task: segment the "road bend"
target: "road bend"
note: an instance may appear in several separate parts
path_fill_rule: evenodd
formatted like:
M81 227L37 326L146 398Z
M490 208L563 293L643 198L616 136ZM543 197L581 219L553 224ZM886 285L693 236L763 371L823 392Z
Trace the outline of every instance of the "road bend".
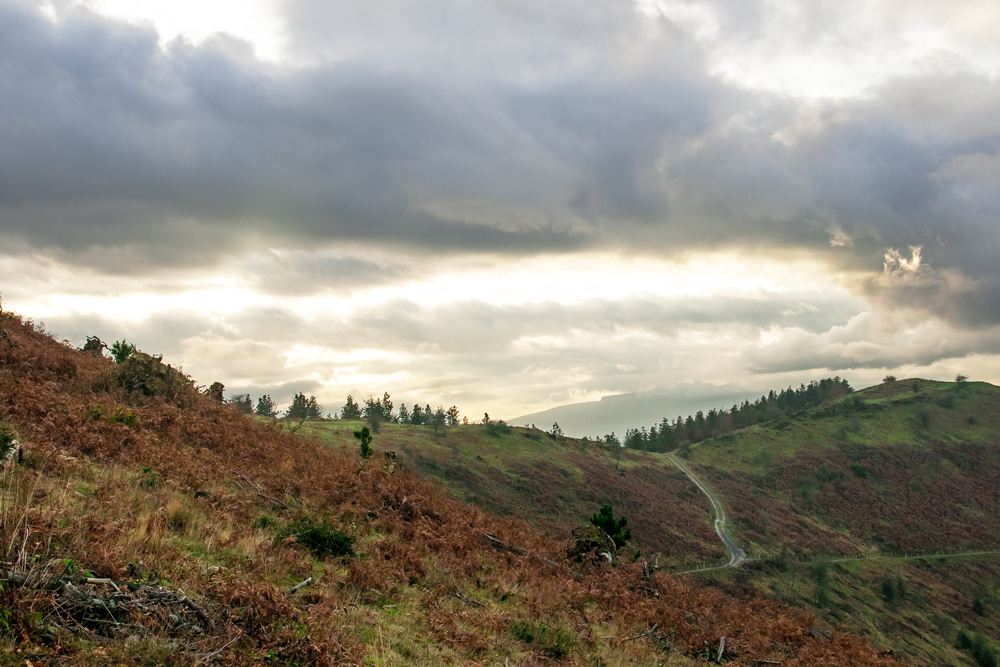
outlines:
M747 559L747 555L730 536L726 529L726 518L723 506L713 493L672 453L666 453L667 458L683 472L704 494L709 500L712 506L715 517L714 522L715 531L723 543L730 556L728 567L734 567L738 566Z

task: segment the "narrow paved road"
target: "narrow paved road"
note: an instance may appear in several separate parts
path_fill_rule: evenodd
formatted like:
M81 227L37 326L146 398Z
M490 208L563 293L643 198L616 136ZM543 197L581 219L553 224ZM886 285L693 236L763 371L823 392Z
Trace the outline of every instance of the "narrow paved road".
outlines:
M729 567L735 567L747 559L747 555L728 534L725 527L726 519L724 509L721 503L679 459L672 453L666 453L667 458L683 472L709 499L715 515L714 528L730 555Z

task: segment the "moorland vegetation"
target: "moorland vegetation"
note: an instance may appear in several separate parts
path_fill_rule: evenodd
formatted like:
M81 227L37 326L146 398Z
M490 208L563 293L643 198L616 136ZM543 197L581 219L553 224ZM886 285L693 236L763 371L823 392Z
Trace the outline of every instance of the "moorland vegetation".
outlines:
M597 559L567 560L565 546L518 518L499 516L464 502L379 451L362 460L355 445L340 447L290 430L275 420L258 420L197 390L192 381L149 354L128 374L104 355L74 350L17 316L6 312L0 318L0 420L17 441L17 455L4 463L0 493L0 665L249 664L441 665L446 664L691 665L715 659L743 666L768 661L789 665L896 665L896 657L879 654L868 641L833 629L818 631L813 614L761 598L744 599L660 571L641 559L612 566Z

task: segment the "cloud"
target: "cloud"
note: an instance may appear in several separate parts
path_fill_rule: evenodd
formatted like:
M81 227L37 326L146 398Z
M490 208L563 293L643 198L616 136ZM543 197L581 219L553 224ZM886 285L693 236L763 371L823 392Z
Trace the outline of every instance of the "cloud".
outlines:
M991 33L972 19L981 4L963 3L944 19L935 5L895 3L414 1L357 4L291 0L281 5L289 52L286 59L262 63L249 43L220 34L195 45L181 40L166 43L151 29L99 16L75 4L58 4L52 19L36 3L0 0L0 238L5 296L43 312L51 327L77 340L84 335L123 336L182 360L195 373L252 390L320 392L327 403L347 390L362 395L391 385L413 400L453 403L459 394L475 405L535 406L697 380L725 384L731 374L764 376L945 362L972 354L995 354L994 329L1000 323L1000 102ZM679 277L676 292L639 284L612 294L601 282L603 265L586 275L598 251L635 261L678 260L740 250L746 273L719 269L732 284L721 287L709 270L701 293ZM762 257L802 261L799 279L785 277L780 288L745 289ZM815 67L833 94L804 94L782 62ZM746 68L779 73L773 81L755 80ZM862 84L838 87L853 67ZM638 271L630 279L651 283L663 277ZM571 273L577 285L548 288ZM985 46L980 59L962 40Z

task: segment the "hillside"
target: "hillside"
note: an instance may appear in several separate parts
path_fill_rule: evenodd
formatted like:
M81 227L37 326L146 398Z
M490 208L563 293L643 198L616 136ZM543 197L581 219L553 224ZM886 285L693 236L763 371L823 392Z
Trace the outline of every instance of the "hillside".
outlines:
M129 366L68 348L14 315L4 314L0 326L0 422L18 442L2 472L0 665L249 664L306 665L566 664L570 665L703 664L725 635L729 664L749 665L765 659L787 665L896 665L897 659L879 655L867 642L835 630L832 635L809 629L818 622L812 614L760 599L742 600L637 563L566 560L566 544L549 538L516 517L500 517L453 498L443 488L378 455L370 460L253 420L197 391L176 372L145 356Z
M689 465L715 489L732 521L733 534L756 561L741 571L717 571L702 575L731 593L758 593L815 611L828 622L871 635L876 643L926 665L992 665L998 652L995 614L1000 613L1000 452L1000 388L982 382L954 383L914 379L881 384L792 416L757 425L682 449ZM963 637L979 638L986 650L959 649ZM979 555L950 556L955 551L988 552ZM880 554L918 557L869 559Z
M627 450L611 451L608 445L592 441L552 436L537 429L511 428L506 432L490 435L483 424L461 426L435 434L429 426L383 424L373 440L380 449L394 451L400 461L423 476L439 480L459 498L503 516L516 516L547 532L552 540L564 541L604 503L611 503L618 512L626 515L633 532L633 546L648 556L658 554L662 566L672 570L690 564L723 559L724 551L711 527L709 502L664 456ZM345 450L357 447L353 432L364 423L340 420L305 422L300 431Z
M923 552L941 548L958 549L993 548L1000 540L1000 388L984 383L956 383L908 380L872 387L823 406L695 445L688 450L689 462L713 484L731 509L737 533L751 553L770 553L785 544L795 553L860 554L876 551Z

